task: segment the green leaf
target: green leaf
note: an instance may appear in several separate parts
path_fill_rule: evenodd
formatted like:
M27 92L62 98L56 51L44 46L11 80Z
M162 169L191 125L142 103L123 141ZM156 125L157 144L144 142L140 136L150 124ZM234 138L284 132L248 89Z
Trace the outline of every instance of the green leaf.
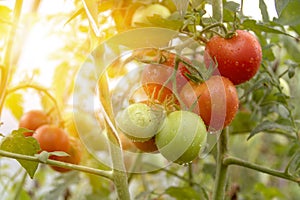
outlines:
M192 188L193 187L169 187L165 192L165 194L167 194L172 197L178 200L196 200L203 199L203 196Z
M282 35L281 40L283 43L284 47L285 47L287 52L291 57L293 60L299 63L300 63L300 46L299 42L298 42L294 39L289 37L283 36Z
M13 131L9 136L5 137L0 145L0 149L3 150L10 152L15 153L26 155L33 156L40 150L39 144L38 144L37 140L32 137L25 137L23 133L29 131L29 130L22 128ZM38 167L38 163L24 160L17 159L17 160L30 176L32 179Z
M244 29L249 29L255 32L262 32L278 34L289 35L287 36L294 37L289 34L285 32L272 27L266 24L261 23L257 23L257 21L249 19L247 19L241 24Z
M264 0L259 0L259 7L261 12L262 18L264 22L268 22L269 20L269 16L266 3L265 4Z
M285 1L289 3L286 3L280 2L278 6L280 7L279 11L280 11L279 17L277 21L278 22L283 25L296 25L300 24L300 12L299 14L300 6L300 1L298 0L288 0L290 1ZM278 2L277 0L276 2ZM276 7L277 9L277 6Z
M300 151L298 148L298 151L296 151L292 158L292 159L289 164L288 169L288 173L293 176L300 177Z
M190 1L184 0L173 0L174 3L177 9L181 16L184 16L188 8L189 2Z
M165 19L163 18L159 15L154 15L150 17L147 17L151 24L152 25L154 26L166 28L174 30L178 30L183 24L182 20L175 20Z
M8 108L16 119L19 120L23 114L23 107L22 105L24 101L23 99L23 95L19 93L13 93L9 95L8 95L5 102L5 107Z
M240 8L240 4L232 1L226 1L224 4L224 8L230 11L234 12L238 12Z
M280 16L282 11L286 6L289 2L289 0L275 0L275 3L276 11L278 15L279 16Z
M263 121L263 122L254 128L251 132L248 138L247 138L248 140L254 136L255 135L261 132L268 131L278 131L289 132L287 133L293 132L293 128L289 126L276 123L276 122L267 121Z

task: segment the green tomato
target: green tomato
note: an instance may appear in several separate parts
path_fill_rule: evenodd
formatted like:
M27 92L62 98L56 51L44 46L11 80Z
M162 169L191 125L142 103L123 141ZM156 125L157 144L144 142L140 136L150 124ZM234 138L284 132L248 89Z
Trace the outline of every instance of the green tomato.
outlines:
M134 141L143 142L151 139L158 131L162 123L164 118L164 114L163 110L154 109L145 104L141 103L135 103L128 106L127 108L117 115L116 120L118 128L129 138Z
M192 162L199 154L201 150L205 147L207 139L207 132L206 127L202 119L196 114L192 112L188 111L184 111L175 111L171 113L167 116L161 129L155 137L157 146L159 151L167 160L180 164L186 164Z
M132 26L135 26L136 24L137 23L148 24L150 23L148 19L147 18L155 15L159 15L163 18L166 18L170 16L171 14L170 10L166 7L162 5L158 4L152 4L147 6L141 7L137 9L132 17Z

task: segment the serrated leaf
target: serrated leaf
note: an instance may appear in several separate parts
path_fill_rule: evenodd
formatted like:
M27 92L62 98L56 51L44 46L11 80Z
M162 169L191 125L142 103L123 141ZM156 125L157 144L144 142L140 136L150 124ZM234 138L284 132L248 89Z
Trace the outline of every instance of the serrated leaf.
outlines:
M290 175L300 177L300 150L296 151L290 164L288 170L288 172Z
M19 128L21 129L15 130L8 136L4 138L0 146L0 149L10 152L15 153L26 155L33 156L40 150L40 147L37 141L37 140L32 137L25 137L23 133L28 132L28 130L23 128ZM17 159L17 160L30 176L32 179L38 167L38 163L24 160Z
M286 48L287 52L291 57L293 60L300 63L300 56L299 58L300 52L300 46L299 42L298 42L292 38L288 37L283 37L285 36L281 37L281 39L283 43L285 48Z
M13 93L9 95L8 95L5 102L5 107L8 108L16 119L19 120L23 114L23 107L22 105L24 101L23 99L23 95L19 93Z
M184 16L188 8L189 2L190 1L184 0L173 0L174 3L178 11L181 16Z
M258 24L256 20L246 19L242 24L242 25L245 29L249 29L255 32L262 32L278 34L286 35L292 37L294 37L293 36L283 31L281 31L270 26L266 24L259 23Z
M276 11L278 15L279 17L282 11L286 6L288 4L289 0L275 0L275 3Z
M264 22L268 22L269 20L269 16L267 6L264 0L259 0L259 7L261 12L262 18Z
M240 4L232 1L226 1L224 4L224 8L230 11L234 12L238 12L240 8Z
M98 26L98 5L97 0L82 0L84 8L90 24L92 28L93 31L98 38L101 34Z
M150 17L148 17L149 22L153 25L159 27L167 28L170 29L174 30L178 30L183 24L182 20L171 20L162 18L160 15L154 15Z
M247 138L248 140L254 136L255 135L261 132L268 131L277 131L275 130L286 132L293 132L293 128L289 126L276 123L276 122L267 121L263 121L263 122L254 128L251 132L248 138Z
M200 194L191 187L169 187L165 192L165 194L167 194L172 197L178 200L184 200L182 199L191 200L196 200L203 199L202 195Z
M279 15L278 22L283 25L296 25L300 24L300 15L299 11L300 9L300 1L298 0L289 0L287 4L281 3L282 6L284 6L281 11Z

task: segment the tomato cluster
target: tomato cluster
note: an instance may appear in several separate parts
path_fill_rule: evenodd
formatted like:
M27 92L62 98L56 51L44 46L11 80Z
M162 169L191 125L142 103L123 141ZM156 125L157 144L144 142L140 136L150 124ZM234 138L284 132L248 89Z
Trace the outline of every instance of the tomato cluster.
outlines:
M119 130L124 134L121 139L121 144L127 144L122 141L126 138L140 150L146 152L160 152L167 160L181 164L188 163L195 159L206 145L207 136L207 132L213 132L222 130L232 122L239 108L239 100L237 91L235 85L243 83L251 79L258 71L262 57L261 48L260 44L254 36L248 32L239 30L229 38L223 38L219 36L214 36L206 45L204 55L204 62L207 68L214 67L213 74L206 80L201 79L203 77L200 73L200 79L194 79L199 74L199 68L193 65L191 61L186 58L164 50L150 50L155 52L157 56L152 57L151 62L147 62L143 67L141 75L141 87L136 90L130 99L128 107L118 113L116 119ZM141 61L141 55L149 56L149 50L141 53L140 49L138 53L132 53ZM141 93L147 97L140 102L135 96L142 96ZM124 145L123 149L127 149Z
M31 136L35 138L38 142L40 146L41 151L53 152L57 151L61 151L66 153L70 156L58 156L52 155L48 158L55 160L61 161L74 164L80 164L82 154L80 142L76 138L69 136L67 132L63 129L56 125L51 124L51 121L47 115L47 114L40 110L31 110L22 116L19 122L19 127L28 129L33 132L28 132L24 133L25 137ZM52 166L50 167L59 172L67 172L71 170L59 167Z

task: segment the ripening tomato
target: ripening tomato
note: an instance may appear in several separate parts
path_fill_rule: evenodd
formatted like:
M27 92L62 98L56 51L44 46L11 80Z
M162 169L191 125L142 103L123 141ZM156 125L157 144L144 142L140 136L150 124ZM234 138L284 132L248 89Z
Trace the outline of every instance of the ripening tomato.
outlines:
M73 137L69 137L69 140L70 144L68 150L65 152L70 155L68 156L50 156L50 159L73 164L77 164L76 165L80 163L82 156L82 145L79 140ZM51 166L52 170L53 168L54 170L62 173L70 171L70 169L63 168L55 166Z
M151 138L150 140L142 142L133 142L134 145L139 149L144 152L151 153L156 153L158 150L157 146L155 142L155 137Z
M260 66L262 58L262 51L261 46L259 42L254 35L246 31L242 30L237 30L235 35L228 39L223 38L219 36L215 36L208 41L205 47L204 60L207 67L215 67L215 60L216 62L217 69L215 73L225 77L229 78L235 85L243 83L251 79L257 72Z
M119 137L122 149L126 151L136 152L137 150L137 149L133 143L124 133L120 132L119 135Z
M32 110L27 112L20 118L19 125L20 128L25 128L34 131L39 127L41 126L49 123L49 119L47 115L43 111L39 110ZM32 136L33 134L33 132L25 132L24 135L27 136Z
M238 110L239 105L239 101L237 92L235 87L232 82L228 79L224 77L220 76L213 76L202 84L189 83L185 85L180 94L180 97L185 106L189 109L193 109L193 113L194 112L201 116L209 131L215 131L220 130L230 124Z
M172 112L167 116L161 129L155 137L155 141L159 151L167 160L180 164L186 164L192 162L199 154L203 150L206 145L207 137L207 133L205 125L203 121L199 116L192 112L180 110Z
M39 142L41 150L49 152L58 151L62 151L67 152L69 149L69 137L67 133L62 129L57 126L53 125L44 125L40 127L39 127L33 135L34 138Z

